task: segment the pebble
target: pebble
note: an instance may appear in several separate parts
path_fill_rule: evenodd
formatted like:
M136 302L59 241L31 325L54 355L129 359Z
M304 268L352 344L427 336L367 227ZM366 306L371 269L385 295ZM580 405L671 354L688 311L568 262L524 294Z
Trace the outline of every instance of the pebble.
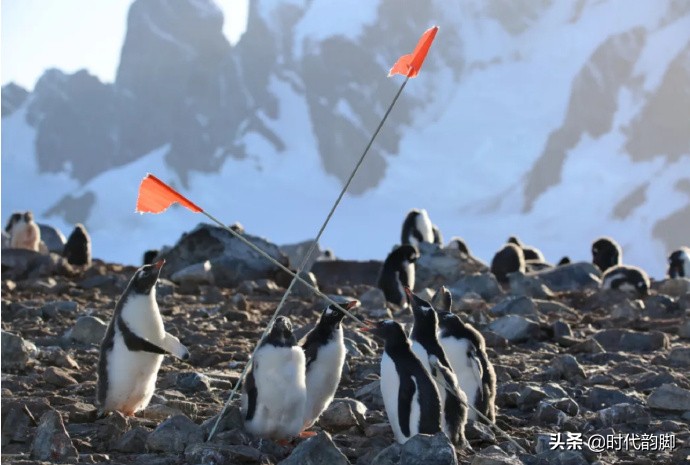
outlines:
M62 419L59 413L54 410L48 410L40 419L31 447L31 457L40 460L55 462L62 462L77 458L78 454L77 450L74 446L66 430Z
M182 453L188 445L198 443L204 441L204 436L202 428L187 417L183 415L177 415L166 420L157 427L154 431L149 434L146 444L149 450L170 453Z
M55 367L49 367L44 371L43 375L46 382L51 384L57 387L64 387L78 383L67 371L61 368Z
M32 342L28 341L17 335L2 330L0 337L1 337L1 349L2 357L0 358L2 371L10 371L20 369L24 369L32 358L34 358L38 355L38 351L36 347Z
M66 338L80 344L100 344L105 334L107 328L107 324L99 318L92 316L80 316L77 320L73 328L66 334Z
M349 465L350 463L346 456L343 454L333 442L330 435L324 431L320 431L317 435L302 442L297 446L287 458L279 462L279 465Z
M342 398L340 399L335 399L321 415L319 419L319 425L323 428L329 431L334 432L342 431L355 426L363 427L367 411L367 407L360 401L353 399Z

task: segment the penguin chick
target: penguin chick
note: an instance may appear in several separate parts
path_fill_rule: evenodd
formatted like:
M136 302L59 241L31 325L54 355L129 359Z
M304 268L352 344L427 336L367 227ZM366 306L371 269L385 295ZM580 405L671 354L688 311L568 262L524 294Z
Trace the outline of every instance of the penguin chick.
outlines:
M262 342L252 361L252 367L248 373L242 390L241 407L245 429L252 434L263 438L278 439L287 439L298 435L303 426L306 397L305 370L305 353L297 343L292 331L292 325L289 319L281 316L275 320L268 335Z
M620 247L617 242L610 238L606 237L603 237L596 240L592 245L592 263L596 266L603 272L614 266L622 264L622 252Z
M668 260L669 261L668 276L670 278L690 278L690 248L686 247L681 247L681 248L671 253Z
M306 359L306 402L304 416L304 429L311 427L332 401L340 381L346 353L342 324L345 314L334 305L329 305L323 312L316 325L304 338L301 343ZM348 303L345 308L349 311L358 305L359 301L355 300Z
M22 214L13 214L8 224L10 236L10 247L30 250L38 252L41 240L40 228L34 221L32 212L28 211Z
M403 308L407 308L407 299L404 290L405 286L413 289L415 284L415 263L419 256L417 249L413 245L406 244L397 247L388 255L383 264L378 281L378 287L383 291L387 301Z
M603 275L601 285L602 289L617 289L629 293L635 294L640 298L647 295L650 287L650 282L646 273L640 268L628 265L619 265L608 269Z
M402 227L401 240L401 244L408 244L418 246L421 242L434 243L434 235L433 226L426 210L424 209L413 209L407 214Z
M76 224L65 245L63 251L63 255L71 265L90 265L92 260L91 253L91 240L85 228L82 224Z
M401 325L391 320L379 321L374 327L364 329L385 340L384 350L381 360L380 385L386 413L397 442L402 444L417 434L435 434L441 431L441 407L438 389L422 363L413 353L409 342Z
M510 273L519 271L523 273L525 272L525 262L522 249L518 246L512 243L508 243L494 255L491 264L490 270L495 276L498 281L503 284L508 284L508 274Z
M155 264L143 266L137 270L117 303L100 348L100 354L98 364L97 399L101 412L120 411L125 415L130 416L147 406L154 392L156 379L164 354L171 354L181 359L189 359L189 351L175 336L165 332L159 309L156 300L156 285L164 260Z
M153 264L156 260L155 260L159 254L159 250L151 249L153 250L148 250L144 252L143 259L143 265Z

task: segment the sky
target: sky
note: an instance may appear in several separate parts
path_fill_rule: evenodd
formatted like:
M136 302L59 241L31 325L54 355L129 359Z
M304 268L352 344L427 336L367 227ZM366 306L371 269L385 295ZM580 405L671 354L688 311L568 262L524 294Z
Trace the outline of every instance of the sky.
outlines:
M46 69L57 68L69 73L85 68L105 82L113 82L126 29L127 12L132 0L1 0L1 55L0 70L2 85L14 82L30 90ZM225 22L224 32L231 43L236 43L246 27L248 0L214 0L224 10ZM93 37L100 37L94 42Z

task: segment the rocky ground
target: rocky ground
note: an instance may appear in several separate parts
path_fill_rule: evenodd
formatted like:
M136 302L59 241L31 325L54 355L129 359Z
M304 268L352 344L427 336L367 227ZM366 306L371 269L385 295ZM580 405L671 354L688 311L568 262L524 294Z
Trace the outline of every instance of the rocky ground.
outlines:
M166 357L158 377L157 391L149 407L132 419L116 414L98 420L94 403L98 346L117 299L136 268L96 262L87 269L74 269L56 258L18 258L3 251L2 308L2 461L8 463L117 463L149 465L262 463L363 464L467 464L480 465L523 464L681 464L690 459L690 279L659 282L645 300L633 300L618 292L598 290L587 263L535 276L514 276L508 289L501 289L491 275L465 257L430 251L420 265L418 291L445 282L454 294L456 311L483 331L498 375L498 426L514 439L521 450L495 430L479 423L468 424L467 435L473 450L452 451L444 436L414 438L403 447L396 446L384 411L378 383L379 343L361 334L346 320L348 355L336 400L314 428L327 433L286 446L255 440L243 431L236 406L231 407L213 441L205 442L208 432L284 290L284 279L256 279L221 284L191 272L174 282L164 278L158 285L158 299L167 330L180 338L193 355L185 362ZM366 284L333 282L333 276L317 276L324 292L356 297L362 300L361 315L374 319L389 315L379 291ZM289 299L285 309L302 336L315 321L325 303L305 292ZM587 439L596 435L611 436L638 435L628 446L601 452L587 448ZM548 450L551 433L581 434L586 444L579 450ZM674 449L659 450L649 436L675 437ZM395 318L408 323L412 316L396 312Z

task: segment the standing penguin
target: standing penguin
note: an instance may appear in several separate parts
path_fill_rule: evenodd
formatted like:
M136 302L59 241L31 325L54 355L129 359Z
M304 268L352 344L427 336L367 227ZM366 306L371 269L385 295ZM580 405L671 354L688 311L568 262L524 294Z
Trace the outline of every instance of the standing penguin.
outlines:
M508 283L508 273L519 271L525 273L525 262L522 249L518 246L509 242L500 250L495 254L492 260L490 270L495 276L499 283L505 284Z
M496 374L486 352L486 344L483 336L472 325L464 323L458 316L452 313L452 298L448 289L442 287L433 298L434 306L439 315L439 341L458 380L459 387L467 394L468 403L494 423L496 412L495 401L496 395ZM476 420L478 416L471 408L467 415L469 419Z
M63 255L71 265L91 265L91 240L85 228L82 224L76 224L74 229L70 235L64 247Z
M404 290L405 287L414 288L415 282L415 263L419 256L417 249L413 245L406 244L397 247L388 255L383 264L378 281L378 287L383 291L387 301L404 308L407 306L407 299Z
M304 422L304 412L306 400L305 369L305 354L293 335L291 322L288 318L280 316L274 322L269 333L262 342L252 361L252 367L248 373L242 390L241 407L245 429L256 436L274 439L287 439L299 435Z
M316 325L305 337L301 343L306 359L306 404L304 414L304 429L310 428L332 401L340 380L345 359L346 351L341 322L345 315L334 305L329 305L323 312ZM345 308L349 311L360 303L356 300L348 303Z
M465 440L464 430L467 419L467 396L458 386L458 382L444 351L439 342L437 333L438 329L438 319L436 313L430 303L413 294L407 287L406 292L410 300L414 316L414 326L411 334L412 350L432 376L436 383L440 394L440 400L442 408L442 428L451 441L457 445L465 445ZM432 365L432 361L444 368L440 373Z
M619 265L608 269L602 276L601 289L617 289L626 292L635 294L641 298L647 295L650 287L650 282L646 272L639 268L628 265Z
M402 444L417 434L428 434L432 435L441 431L441 407L439 395L436 385L420 361L413 353L410 344L401 325L391 320L379 321L374 327L364 329L383 339L385 343L381 362L380 385L385 408L390 424L397 442Z
M118 410L128 417L147 406L154 392L156 379L164 354L171 354L183 360L189 358L189 351L178 339L165 331L157 303L155 286L164 263L163 259L155 264L143 266L137 270L116 305L113 315L101 344L98 366L97 398L101 413Z
M669 264L668 274L669 278L690 278L690 248L686 247L681 247L681 248L671 253L668 260Z
M41 240L40 228L34 221L32 212L28 211L24 213L13 213L6 228L10 235L10 247L30 250L38 252Z
M543 253L538 249L534 247L525 245L515 236L511 236L507 241L507 243L515 245L522 249L524 258L527 261L531 260L539 262L544 262L545 260Z
M620 247L617 242L610 238L606 237L603 237L596 240L592 245L592 263L598 267L602 272L602 273L612 267L622 264L622 252Z
M422 242L434 243L434 236L433 225L426 210L424 209L412 209L407 215L402 226L401 243L417 246Z

